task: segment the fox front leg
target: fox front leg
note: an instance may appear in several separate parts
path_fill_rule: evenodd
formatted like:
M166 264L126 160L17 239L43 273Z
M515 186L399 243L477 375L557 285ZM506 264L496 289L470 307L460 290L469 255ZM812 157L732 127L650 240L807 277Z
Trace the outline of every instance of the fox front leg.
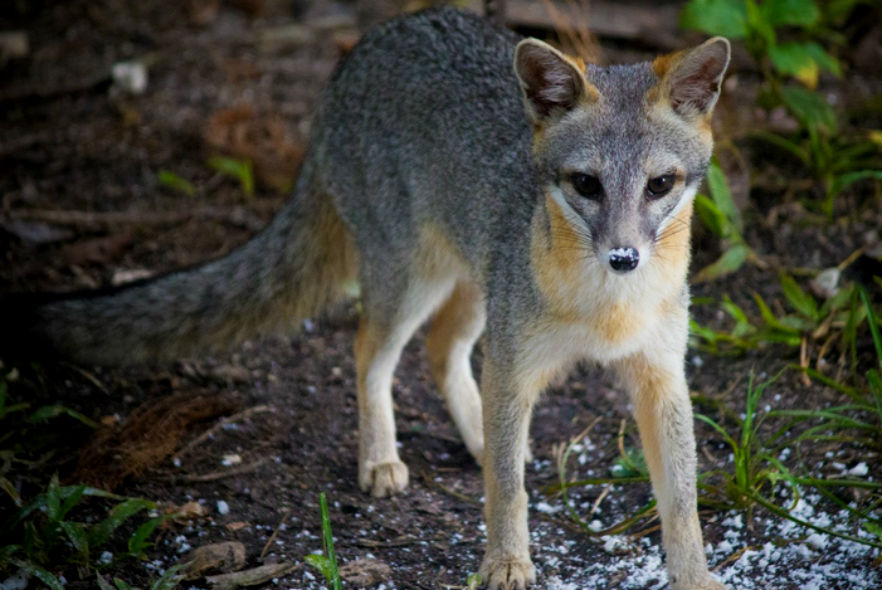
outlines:
M528 546L527 497L524 487L524 463L530 415L534 396L527 395L512 385L511 371L504 371L488 357L485 361L482 376L483 427L485 444L483 468L485 488L485 513L488 541L485 555L479 573L489 589L521 590L535 581L535 569L530 559Z
M662 524L662 539L667 558L667 567L672 590L726 590L726 586L711 577L707 565L697 510L696 471L697 465L692 411L683 365L683 355L672 353L670 348L641 352L621 364L621 373L628 386L647 464Z

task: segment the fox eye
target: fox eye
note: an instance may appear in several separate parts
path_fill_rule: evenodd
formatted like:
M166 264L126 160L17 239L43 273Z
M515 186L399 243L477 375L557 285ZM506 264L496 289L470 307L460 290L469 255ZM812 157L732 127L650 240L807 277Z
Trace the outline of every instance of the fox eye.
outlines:
M583 197L593 200L599 200L602 196L603 188L598 178L594 176L582 173L572 173L570 180L575 190Z
M648 194L651 198L659 198L665 195L671 191L675 183L675 175L671 174L666 174L649 180L646 187Z

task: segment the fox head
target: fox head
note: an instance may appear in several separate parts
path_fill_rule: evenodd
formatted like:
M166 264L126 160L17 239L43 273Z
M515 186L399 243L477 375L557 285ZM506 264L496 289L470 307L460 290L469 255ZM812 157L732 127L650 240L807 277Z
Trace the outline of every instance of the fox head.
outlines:
M624 274L641 267L661 252L665 238L679 231L687 232L692 199L704 176L712 151L710 118L730 56L729 41L718 36L693 49L660 57L652 62L613 67L586 66L536 39L522 40L516 48L514 66L523 94L526 110L534 131L533 155L536 177L546 196L560 210L576 240L611 274Z

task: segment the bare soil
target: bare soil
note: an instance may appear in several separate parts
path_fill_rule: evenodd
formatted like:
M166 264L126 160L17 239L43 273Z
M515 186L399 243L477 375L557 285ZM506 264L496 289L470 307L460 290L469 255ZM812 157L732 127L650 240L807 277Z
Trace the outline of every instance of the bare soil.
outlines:
M193 0L185 3L126 1L41 2L0 10L0 30L27 30L29 54L0 63L0 293L88 288L189 265L224 254L256 232L282 204L303 150L317 94L334 65L364 27L394 9L381 4ZM356 407L352 345L358 311L353 307L314 321L289 339L249 342L234 351L163 366L112 370L59 364L17 367L18 379L10 383L10 396L38 405L60 402L101 423L94 432L71 420L55 422L62 439L33 466L17 466L6 474L23 495L32 494L55 472L65 481L82 481L176 507L197 500L208 515L170 523L161 530L147 566L133 559L113 564L107 572L140 584L196 547L221 540L242 541L248 554L245 568L291 560L296 567L267 587L318 588L323 584L302 558L321 547L318 493L327 493L338 556L347 563L364 557L389 565L372 579L348 574L347 587L446 588L464 586L467 574L477 570L484 540L481 475L452 426L429 374L419 335L403 353L394 387L401 454L411 471L411 487L399 497L377 500L362 494L356 483ZM560 446L593 425L567 467L570 478L606 477L622 447L638 446L626 399L600 368L581 367L545 395L536 410L531 435L535 460L527 467L534 558L543 587L665 587L666 580L657 559L660 534L650 518L622 539L588 535L566 516L559 496L544 493L559 481L555 458ZM851 195L841 206L854 208L841 224L817 225L793 197L752 196L748 240L772 268L747 267L735 278L694 286L695 297L729 295L747 308L755 290L781 308L775 267L827 268L878 237L878 207L865 195ZM693 349L686 364L699 409L719 419L718 399L735 415L741 412L749 375L771 376L799 357L797 351L769 346L740 357L714 357ZM710 551L712 564L723 577L745 547L800 545L809 533L783 538L759 516L744 515L744 529L732 538L731 514L704 509L706 542L715 549L734 539L730 552ZM573 493L577 511L607 528L651 500L649 484L591 486ZM778 407L818 408L842 402L838 394L788 371L779 378L767 402ZM839 551L835 573L820 575L825 589L869 588L882 583L871 553ZM881 474L879 456L834 445L793 451L787 465L808 465L835 476L830 457L849 468L869 459L870 474ZM751 164L726 164L735 179L768 173L801 175L793 161L768 159L752 142L730 133ZM719 123L730 130L757 115L749 106L757 78L748 71L735 72L740 82L726 86L731 95L720 108L749 110ZM257 186L253 196L206 163L218 154L254 160ZM732 467L728 447L710 427L696 421L701 470ZM132 94L111 79L112 65L127 60L145 61L149 75L144 94ZM720 254L716 240L698 230L693 266L702 267ZM791 568L815 572L834 555L830 549L809 550ZM656 49L618 38L605 47L612 58ZM782 590L813 587L783 567L773 586ZM693 312L702 325L726 325L714 306L697 305ZM163 169L189 181L195 190L188 195L159 181ZM770 570L758 561L738 571L745 588ZM75 569L58 566L72 588L94 587L94 578L79 580ZM857 101L878 91L879 80L862 74ZM853 273L878 274L873 259L863 259ZM0 501L4 516L14 509L5 496ZM867 586L840 572L855 571ZM208 587L198 579L183 586Z

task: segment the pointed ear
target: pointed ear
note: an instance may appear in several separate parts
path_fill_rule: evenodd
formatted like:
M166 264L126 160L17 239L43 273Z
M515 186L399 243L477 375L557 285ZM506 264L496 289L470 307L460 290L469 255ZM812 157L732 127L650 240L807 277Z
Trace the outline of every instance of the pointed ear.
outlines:
M597 90L587 82L583 71L576 62L547 44L535 39L525 39L518 44L515 51L514 68L524 95L528 114L533 122L537 124L554 115L566 113L572 109L582 100L595 101L598 96Z
M663 96L667 99L674 111L686 118L709 115L712 111L719 96L722 80L730 61L730 45L728 40L722 37L714 37L699 46L684 52L656 59L653 63L656 72L662 79Z

